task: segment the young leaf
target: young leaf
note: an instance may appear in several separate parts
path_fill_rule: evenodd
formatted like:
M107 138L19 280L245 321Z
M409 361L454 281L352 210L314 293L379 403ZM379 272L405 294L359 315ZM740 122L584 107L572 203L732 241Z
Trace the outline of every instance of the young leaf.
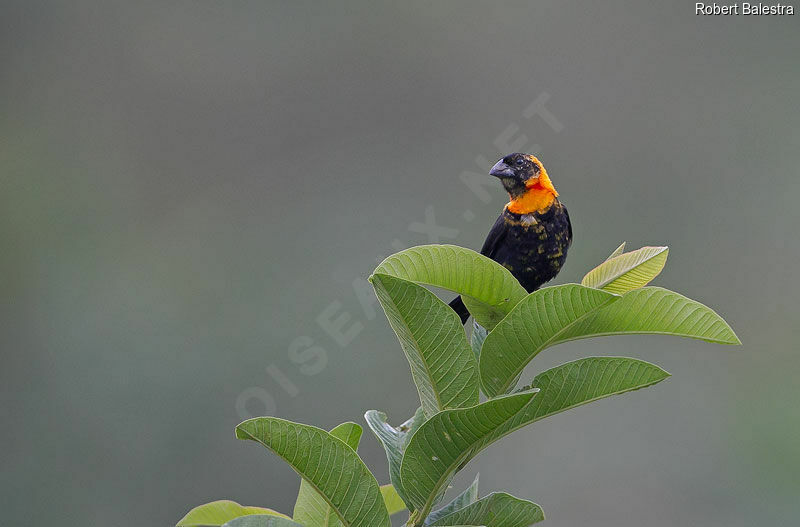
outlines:
M425 413L430 416L444 409L477 405L479 394L477 362L468 342L458 315L434 294L425 288L412 282L383 274L374 274L371 279L378 298L393 329L396 333L410 365L413 378Z
M341 527L341 523L334 510L306 479L302 479L293 513L293 520L307 527ZM358 447L362 433L362 428L353 422L340 424L329 432L332 436L344 442L355 451Z
M236 427L236 438L257 441L281 457L317 491L334 510L345 527L390 527L390 520L377 482L354 450L344 442L321 429L272 417L260 417L245 421Z
M626 247L626 242L622 242L609 256L606 260L607 261L611 259L624 253L625 245Z
M236 518L225 523L222 527L306 527L289 519L268 515L250 515Z
M428 526L433 524L439 519L449 515L456 511L461 509L473 503L477 500L478 496L479 474L476 477L471 485L444 507L430 513L425 520L425 525Z
M597 310L589 316L565 329L550 345L573 340L597 336L631 334L662 334L692 338L714 343L740 345L741 342L728 324L713 310L702 304L670 290L651 286L631 291L623 295L620 300Z
M500 397L469 408L443 411L435 415L423 424L411 438L402 460L401 476L412 514L409 525L419 525L430 512L435 500L457 469L481 449L485 440L515 416L517 412L529 402L534 395L535 390L521 393Z
M651 386L669 377L669 373L657 366L640 360L622 357L590 357L566 363L541 373L534 378L531 387L540 390L538 395L503 426L496 429L492 436L487 439L487 444L495 441L527 425L557 413L607 397Z
M381 493L388 512L390 516L406 510L407 508L401 497L399 495L392 484L380 485Z
M585 275L581 283L585 286L601 289L616 294L621 294L645 286L651 281L663 270L668 254L668 247L644 247L637 250L616 256L604 262Z
M289 517L271 509L251 506L243 506L236 502L229 500L218 500L198 506L189 511L176 525L176 527L215 527L220 526L229 521L238 517L248 515L272 515L288 519Z
M444 288L461 294L466 305L477 322L490 329L511 310L515 304L528 294L525 290L507 269L490 259L474 251L451 245L424 245L407 249L386 258L375 270L375 274L386 274L414 282Z
M480 374L484 392L491 397L504 393L512 389L524 367L542 350L558 340L562 333L605 305L617 301L620 297L603 291L574 284L543 288L530 294L514 308L510 314L487 335L480 356Z
M490 494L474 503L452 513L431 524L435 526L449 526L467 524L479 524L494 527L527 527L545 519L544 514L540 506L530 501L517 498L507 493L498 492Z
M384 413L373 410L369 410L365 415L366 422L383 446L388 459L390 479L397 493L408 507L409 502L404 491L400 472L403 455L409 441L416 431L425 421L425 414L420 407L413 417L397 428L390 426L387 421L387 417Z

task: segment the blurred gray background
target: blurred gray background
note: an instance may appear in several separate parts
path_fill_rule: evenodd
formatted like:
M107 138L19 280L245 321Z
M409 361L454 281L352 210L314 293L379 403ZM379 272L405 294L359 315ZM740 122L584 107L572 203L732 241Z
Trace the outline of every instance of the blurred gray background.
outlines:
M674 377L654 388L603 401L548 419L501 442L469 466L458 487L480 470L484 493L502 489L542 504L550 526L714 526L795 525L800 514L800 435L797 278L800 123L800 17L697 17L692 2L511 2L484 6L459 2L323 5L306 2L2 2L0 14L0 288L1 300L0 425L4 525L172 525L191 507L221 497L290 512L299 480L283 462L258 445L234 440L233 428L244 416L268 413L328 428L377 407L402 422L418 405L404 356L363 279L394 248L436 241L478 248L506 199L496 181L466 185L511 147L539 153L572 216L576 240L557 283L577 281L625 239L632 246L670 244L670 261L657 282L715 307L735 327L745 346L733 348L665 337L606 338L563 345L538 356L527 373L590 354L631 356L659 363ZM384 483L386 459L369 432L360 451Z

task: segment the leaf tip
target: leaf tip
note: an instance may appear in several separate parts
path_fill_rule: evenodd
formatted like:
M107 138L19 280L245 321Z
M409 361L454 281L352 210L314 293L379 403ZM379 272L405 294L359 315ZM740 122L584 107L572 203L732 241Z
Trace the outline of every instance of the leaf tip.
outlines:
M725 340L719 342L728 345L741 346L742 342L736 333L730 325L721 317L720 318L724 324L725 328L728 334Z
M258 418L253 418L244 421L238 424L235 428L235 437L238 439L252 439L252 435L246 430L246 426L256 420Z

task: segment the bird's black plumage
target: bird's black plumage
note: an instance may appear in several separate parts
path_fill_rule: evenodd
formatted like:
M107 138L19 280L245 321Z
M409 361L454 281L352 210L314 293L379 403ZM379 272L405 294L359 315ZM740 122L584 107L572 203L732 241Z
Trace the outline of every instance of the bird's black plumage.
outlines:
M510 154L496 164L490 174L500 178L513 200L504 209L489 232L480 252L507 268L528 292L534 291L556 276L564 264L572 239L572 228L566 207L559 201L544 169L536 158L523 154ZM518 204L526 201L539 203L543 201L534 195L530 200L526 194L533 192L547 193L547 188L552 188L552 195L547 206L541 209L527 210ZM465 323L470 315L459 296L450 305Z

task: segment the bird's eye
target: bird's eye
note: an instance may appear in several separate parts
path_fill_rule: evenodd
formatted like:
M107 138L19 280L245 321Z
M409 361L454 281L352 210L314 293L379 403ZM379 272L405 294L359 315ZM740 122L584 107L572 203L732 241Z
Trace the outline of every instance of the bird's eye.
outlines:
M522 158L517 158L515 162L516 166L522 166L524 162Z

